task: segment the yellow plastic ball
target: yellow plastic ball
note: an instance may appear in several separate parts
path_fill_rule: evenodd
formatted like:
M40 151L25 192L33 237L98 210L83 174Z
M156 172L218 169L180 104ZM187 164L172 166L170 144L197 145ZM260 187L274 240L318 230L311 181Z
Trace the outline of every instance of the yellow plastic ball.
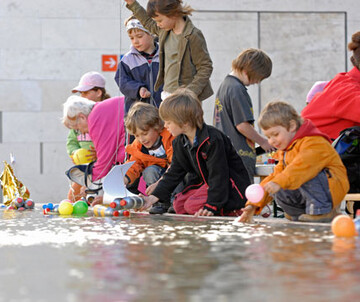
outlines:
M72 203L64 201L59 204L59 214L62 215L71 215L73 212L73 207Z
M73 159L75 164L77 165L84 164L91 162L91 157L87 157L87 155L89 155L92 153L88 150L83 148L79 148L81 149L76 150L73 155Z
M338 215L332 220L331 227L332 231L336 237L353 237L357 235L355 225L353 221L349 216L345 215Z

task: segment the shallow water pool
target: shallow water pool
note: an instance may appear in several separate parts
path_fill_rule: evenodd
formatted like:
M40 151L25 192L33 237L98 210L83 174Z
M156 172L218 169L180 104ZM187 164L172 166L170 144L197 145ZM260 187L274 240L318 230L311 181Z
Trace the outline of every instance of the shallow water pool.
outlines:
M272 219L250 225L233 225L232 221L178 218L166 216L134 215L129 218L114 218L44 216L38 204L36 210L25 212L0 212L0 301L195 301L358 301L360 296L360 240L334 240L329 225L314 226L293 224L280 224L280 220Z

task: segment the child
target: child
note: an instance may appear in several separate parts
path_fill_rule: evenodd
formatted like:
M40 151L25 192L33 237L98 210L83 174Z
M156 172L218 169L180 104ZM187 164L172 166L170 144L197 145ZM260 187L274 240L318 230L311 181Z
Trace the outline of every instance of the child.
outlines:
M268 143L266 139L257 132L254 128L254 120L252 102L248 93L246 86L259 83L264 79L270 76L272 69L272 61L262 50L250 48L240 53L237 58L233 60L231 73L224 79L219 88L216 96L214 112L214 126L229 136L236 150L241 157L252 181L255 175L256 154L255 147L256 142L267 152L273 151L273 147Z
M154 88L156 91L163 85L162 99L169 95L179 87L184 86L193 91L201 101L209 97L213 94L209 79L213 69L211 60L207 49L206 42L201 31L195 27L189 18L193 10L188 6L182 6L182 0L150 0L147 5L147 11L142 8L136 0L125 0L127 4L127 8L131 10L135 16L144 26L148 30L159 37L159 73Z
M331 145L327 136L321 132L308 120L303 121L292 106L284 102L276 101L266 105L259 118L259 125L267 136L270 144L279 150L274 156L280 161L275 168L274 172L264 179L261 184L266 192L264 198L258 203L252 203L248 201L240 220L244 222L250 222L254 213L258 214L261 210L272 198L269 194L273 195L276 202L281 206L285 213L285 217L289 220L307 222L329 222L337 215L337 208L343 199L349 188L346 171L338 154Z
M145 29L139 21L132 16L125 21L126 29L132 45L129 52L124 55L119 65L115 76L115 80L125 97L125 115L134 103L139 100L153 105L159 107L161 100L161 96L162 86L158 91L154 92L154 85L159 69L159 49L158 44L154 42L154 38L147 29Z
M94 164L90 172L91 178L91 183L86 184L87 178L80 176L76 179L71 178L70 168L68 175L71 180L76 182L82 186L86 185L90 189L99 190L101 187L102 178L107 175L113 165L123 162L125 153L124 146L125 133L123 120L124 116L124 97L114 97L101 102L95 102L79 96L75 95L69 97L64 104L63 115L63 124L70 129L74 129L84 134L89 134L94 144L97 160Z
M124 182L129 187L138 181L141 175L146 183L147 187L146 193L150 194L155 188L159 179L170 165L173 153L172 145L173 137L164 127L164 123L159 116L158 109L149 104L143 103L136 103L131 107L125 120L125 125L128 131L135 136L134 142L126 147L126 151L129 157L129 161L135 161L135 163L130 167L125 176ZM169 206L158 204L150 209L150 214L162 214L168 210Z
M195 93L188 89L180 88L161 103L159 111L167 129L176 137L173 142L173 159L170 167L159 182L152 195L145 197L145 206L140 210L145 210L158 201L167 202L172 192L188 172L187 182L184 190L176 195L173 206L177 214L188 214L198 216L227 215L231 216L238 214L245 202L244 195L245 189L250 183L247 171L228 137L215 128L207 125L203 121L203 112L200 102Z
M99 102L111 97L106 91L105 88L105 79L100 73L93 71L84 74L81 78L77 86L72 89L72 93L80 93L81 96L95 102ZM82 134L81 132L71 129L69 132L67 139L67 151L71 159L73 155L78 149L82 148L87 149L91 152L92 156L92 160L96 160L96 154L89 134ZM73 182L70 189L68 193L68 199L74 202L79 199L80 199L81 195L80 191L81 187L78 183Z

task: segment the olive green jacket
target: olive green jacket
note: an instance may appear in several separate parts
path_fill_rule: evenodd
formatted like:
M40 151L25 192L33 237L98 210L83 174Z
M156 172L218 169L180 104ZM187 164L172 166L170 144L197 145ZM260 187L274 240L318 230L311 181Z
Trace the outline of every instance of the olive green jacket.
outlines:
M209 80L213 70L212 61L208 52L205 39L201 31L194 26L190 19L186 16L184 16L186 23L179 42L179 51L178 62L180 69L178 81L179 87L184 86L193 91L198 97L202 101L214 94ZM158 90L164 82L164 64L165 60L164 45L168 35L169 35L169 31L159 28L154 20L148 16L144 8L136 1L132 4L127 6L133 13L134 15L143 25L147 29L153 34L159 36L159 71L155 85L155 90Z

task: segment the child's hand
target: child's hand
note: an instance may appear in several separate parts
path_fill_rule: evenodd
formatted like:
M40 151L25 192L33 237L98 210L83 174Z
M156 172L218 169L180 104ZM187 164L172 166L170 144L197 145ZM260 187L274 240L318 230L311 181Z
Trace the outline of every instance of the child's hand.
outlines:
M142 195L144 194L139 194L140 197L144 199L145 202L143 207L137 210L138 211L144 211L148 209L155 203L159 200L156 196L152 195L148 196Z
M124 183L126 187L129 183L129 182L128 178L124 176Z
M271 152L276 151L276 147L275 149L272 145L269 144L267 140L265 140L265 141L262 145L261 143L261 148L265 150L267 153Z
M194 215L194 217L205 216L214 216L214 212L213 214L212 212L202 208L203 209L199 209Z
M86 197L87 193L86 194L87 187L85 186L83 186L80 188L80 192L79 196L82 197Z
M97 158L96 151L94 147L92 146L90 146L89 152L91 153L87 155L86 154L86 158L90 159L91 161L95 161Z
M278 192L281 188L279 184L269 181L271 182L266 183L264 186L264 190L268 192L270 194L274 194Z
M94 199L94 200L91 204L92 207L98 204L102 204L103 202L103 196L96 196Z
M158 183L158 181L152 184L147 187L145 192L147 195L151 195L152 193L155 189Z
M255 211L255 207L253 205L249 205L242 209L243 213L242 214L237 220L237 222L250 223L254 222L253 221L253 216Z
M141 98L147 98L151 97L151 93L149 92L147 88L143 87L141 87L139 91L139 94Z
M134 0L123 0L129 5L130 5L134 3L136 1Z

